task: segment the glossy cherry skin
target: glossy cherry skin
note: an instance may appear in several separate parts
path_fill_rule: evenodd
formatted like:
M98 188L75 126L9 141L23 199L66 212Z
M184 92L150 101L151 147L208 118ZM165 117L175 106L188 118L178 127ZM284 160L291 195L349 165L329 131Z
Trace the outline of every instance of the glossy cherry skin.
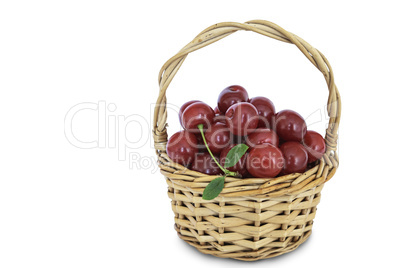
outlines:
M273 145L276 147L280 146L279 145L279 138L277 134L272 130L268 128L257 128L254 132L248 135L245 139L247 145L251 148L255 148L259 146L260 145L265 146L262 144L268 143Z
M258 96L260 97L255 97L249 100L250 103L255 106L258 111L259 117L259 122L258 127L271 127L273 120L274 115L275 117L275 107L272 101L265 97L264 97Z
M194 160L196 153L198 153L197 144L197 140L196 136L192 133L183 130L176 133L170 137L168 141L166 146L167 154L173 161L180 164L184 166L189 166Z
M308 156L307 151L302 144L298 143L300 142L289 141L281 145L280 149L282 152L284 159L284 166L282 172L284 175L294 173L301 173L305 172L307 166L308 160Z
M205 153L200 153L196 154L195 159L192 164L190 169L196 171L209 175L216 175L224 173L222 171L212 158L208 152L203 152ZM216 160L219 161L219 159Z
M276 114L275 119L275 130L281 140L288 141L296 141L301 142L303 138L307 131L307 127L305 122L302 116L296 112L291 110L282 110Z
M225 114L226 118L226 123L230 130L234 135L243 136L247 135L253 132L257 128L259 120L258 116L258 112L256 108L251 104L247 102L239 102L229 107Z
M321 158L324 154L326 150L326 144L324 138L318 133L314 131L310 130L308 130L303 140L303 144L307 151L308 155L308 162L311 163Z
M182 116L182 127L186 130L193 132L199 132L198 125L201 124L204 126L204 130L210 127L213 121L215 114L213 110L210 106L203 102L196 102L191 104L183 111Z
M243 178L247 173L246 163L247 157L247 153L240 158L239 162L238 162L232 167L227 168L228 170L234 172L238 172ZM237 145L238 144L231 144L231 145L225 148L221 151L220 158L220 163L223 168L226 160L226 157L229 152L233 147Z
M219 122L217 122L212 124L210 128L205 132L205 138L207 142L207 144L212 153L216 154L220 154L220 153L223 149L231 144L232 136L226 124Z
M229 107L236 103L241 102L247 102L248 100L248 94L246 90L242 87L238 85L233 85L226 88L222 91L221 92L218 98L218 103L217 103L219 111L224 115L229 108Z
M193 101L189 101L185 103L180 107L178 115L179 117L179 121L181 125L183 125L182 122L182 115L185 109L190 105L197 102L202 102L198 100L191 100Z
M281 151L276 147L270 144L266 144L263 146L251 149L248 155L247 160L247 169L250 174L255 177L266 178L272 178L278 175L281 171L284 163L284 159Z

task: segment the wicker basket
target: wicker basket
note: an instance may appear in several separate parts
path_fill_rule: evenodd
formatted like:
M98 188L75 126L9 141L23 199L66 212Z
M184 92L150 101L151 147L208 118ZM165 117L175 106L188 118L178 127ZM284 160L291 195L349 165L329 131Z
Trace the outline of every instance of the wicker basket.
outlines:
M229 22L216 24L204 30L174 56L165 63L159 74L160 91L156 106L153 127L155 147L161 172L165 176L168 187L168 194L175 217L175 228L180 238L204 253L220 257L251 261L274 257L293 250L301 244L310 236L314 219L324 183L332 178L338 166L337 145L337 133L341 110L340 96L335 84L332 70L325 56L299 37L268 21L255 20L244 23ZM207 201L202 199L202 194L207 184L218 176L210 176L190 170L172 161L166 154L167 132L166 90L188 54L215 42L239 30L250 31L285 42L295 44L299 49L324 76L329 90L327 109L330 118L325 137L327 149L319 164L302 174L294 174L273 178L249 178L243 179L227 177L223 191L215 200Z

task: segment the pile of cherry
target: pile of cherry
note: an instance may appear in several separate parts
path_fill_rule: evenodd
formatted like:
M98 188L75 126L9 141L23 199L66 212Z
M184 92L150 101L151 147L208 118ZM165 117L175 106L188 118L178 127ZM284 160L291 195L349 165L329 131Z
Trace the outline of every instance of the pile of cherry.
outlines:
M320 159L326 150L325 141L319 133L307 129L305 121L301 115L291 110L283 110L276 113L274 105L267 97L255 97L250 99L246 90L242 86L234 85L226 88L220 93L215 111L203 101L190 101L183 104L179 111L179 120L184 130L178 132L171 136L167 144L167 154L173 161L196 171L210 175L224 174L227 170L239 177L258 177L269 178L294 173L302 173ZM223 168L228 154L234 147L243 149L244 151L234 165L227 169Z

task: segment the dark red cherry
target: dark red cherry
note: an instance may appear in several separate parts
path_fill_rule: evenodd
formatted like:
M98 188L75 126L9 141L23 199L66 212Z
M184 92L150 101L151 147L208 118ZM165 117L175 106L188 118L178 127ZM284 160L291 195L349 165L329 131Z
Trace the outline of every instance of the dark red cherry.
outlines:
M210 127L213 121L215 115L213 110L210 106L203 102L196 102L191 104L183 111L182 116L182 125L184 129L192 132L196 132L199 130L197 125L202 124L205 130Z
M307 151L304 147L303 145L298 142L291 141L289 142L285 142L285 143L281 145L280 149L282 152L284 159L284 165L282 173L285 175L287 174L296 173L303 173L306 169L308 161L308 156Z
M190 105L197 102L202 102L198 100L191 100L193 101L189 101L185 103L180 107L178 115L179 115L179 120L181 125L183 125L182 122L182 115L185 109Z
M170 137L168 141L166 146L167 154L173 161L180 164L184 166L188 166L194 161L195 155L198 151L197 146L197 140L196 136L192 133L183 130L176 133Z
M247 169L250 174L255 177L266 178L272 178L278 175L282 171L284 161L282 153L278 148L268 143L263 146L259 146L250 150L247 159Z
M274 115L275 117L275 109L274 105L272 101L265 97L255 97L249 100L250 103L255 106L258 111L259 117L259 122L258 127L271 127L273 120Z
M324 154L326 150L326 144L324 138L318 133L314 131L310 130L308 130L303 140L303 144L307 151L308 155L308 162L311 163L321 158Z
M258 116L258 112L256 108L251 104L247 102L239 102L229 107L225 115L226 117L226 123L230 130L234 135L243 136L247 135L253 132L257 128L259 120Z
M246 90L242 87L238 85L233 85L226 88L222 91L221 92L218 98L218 107L219 111L223 114L225 114L229 107L236 103L241 102L247 102L248 100L248 94Z
M217 122L212 124L210 128L205 132L205 138L207 142L207 144L212 153L216 154L220 154L220 153L223 149L231 144L231 140L232 136L226 124L219 122Z
M247 154L248 153L244 154L236 164L232 167L227 168L228 170L233 172L237 172L242 176L246 175L247 174L246 163L247 158ZM232 148L238 144L231 144L231 145L225 148L221 151L220 158L220 163L223 168L224 166L227 155Z
M305 122L302 116L296 112L291 110L282 110L276 114L275 119L275 130L278 135L282 140L287 141L294 141L301 142L303 138L307 131L307 127Z
M208 175L215 175L222 174L223 172L215 162L208 152L203 152L205 153L200 153L196 154L195 159L191 167L191 170L197 171ZM219 161L219 158L216 160Z
M277 134L272 130L268 128L257 128L253 133L249 134L246 138L246 144L251 148L259 147L257 146L265 143L269 143L277 147L279 146L279 138Z

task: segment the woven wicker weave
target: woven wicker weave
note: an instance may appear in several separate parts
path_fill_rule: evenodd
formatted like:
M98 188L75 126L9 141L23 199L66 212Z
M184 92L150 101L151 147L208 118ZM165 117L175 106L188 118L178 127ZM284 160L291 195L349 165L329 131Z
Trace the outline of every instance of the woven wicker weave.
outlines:
M160 91L156 106L153 127L155 147L161 172L165 176L168 187L168 192L175 217L175 228L180 238L204 253L220 257L251 261L273 257L294 250L309 237L324 183L332 178L338 166L337 145L337 133L341 110L340 96L334 81L332 69L325 56L299 37L268 21L255 20L244 23L229 22L216 24L204 30L174 56L165 63L159 74ZM297 173L275 178L251 178L243 179L227 177L223 191L215 200L207 201L202 199L202 193L207 184L218 176L210 176L190 170L172 161L166 154L167 132L166 90L188 54L230 35L239 30L247 30L288 43L293 43L325 77L329 91L327 107L329 122L325 137L327 149L319 164L302 174Z

